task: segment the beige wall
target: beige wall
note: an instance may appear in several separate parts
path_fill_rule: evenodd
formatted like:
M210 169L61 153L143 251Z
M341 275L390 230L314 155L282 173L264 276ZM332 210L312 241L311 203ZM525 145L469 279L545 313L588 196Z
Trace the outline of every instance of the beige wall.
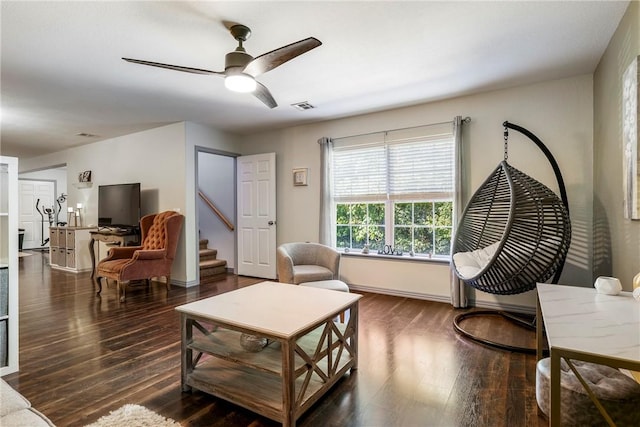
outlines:
M470 116L473 121L465 129L467 188L473 192L503 158L502 123L507 120L525 127L537 135L550 149L560 165L567 187L575 235L562 279L565 283L591 284L592 183L593 121L592 76L585 75L572 78L503 90L366 115L283 129L244 137L241 146L243 154L277 152L277 202L278 244L294 241L317 241L319 217L319 149L317 141L321 136L337 137L451 120L455 115ZM448 266L431 262L393 261L348 256L343 258L341 274L348 283L367 289L422 298L449 300ZM528 173L557 191L554 175L543 154L525 137L512 131L509 160L512 165ZM476 291L472 297L485 306L514 305L532 309L535 305L535 296L531 293L502 298ZM291 169L299 167L309 168L309 187L293 187Z
M620 278L625 290L632 290L631 280L640 270L640 221L624 220L623 209L622 165L623 161L621 103L621 79L626 68L640 53L640 6L638 2L632 1L599 64L594 74L594 241L593 276L610 275Z
M172 282L187 286L196 284L197 258L197 232L195 200L195 146L204 146L229 151L236 143L231 136L197 124L182 122L78 147L43 156L21 160L20 165L21 172L48 168L54 165L67 164L69 207L79 202L85 206L85 224L97 224L98 185L134 182L141 182L142 215L167 210L176 209L185 215L185 223L182 231L172 272ZM79 171L92 170L93 187L86 189L80 189L73 187Z

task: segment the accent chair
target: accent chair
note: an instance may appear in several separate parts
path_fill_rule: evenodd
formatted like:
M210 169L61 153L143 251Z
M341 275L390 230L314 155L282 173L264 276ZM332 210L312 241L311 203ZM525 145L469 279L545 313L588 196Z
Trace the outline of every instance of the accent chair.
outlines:
M298 242L281 244L277 249L276 260L279 282L299 285L300 283L339 279L340 254L334 249L330 247L316 243Z
M110 249L106 258L98 263L96 276L97 294L100 295L102 288L101 278L112 279L117 282L117 289L121 302L125 301L126 285L133 280L145 280L149 286L152 277L165 277L167 292L170 288L170 282L171 268L175 255L182 225L184 220L184 216L174 211L167 211L157 214L146 215L140 221L142 246L116 247Z

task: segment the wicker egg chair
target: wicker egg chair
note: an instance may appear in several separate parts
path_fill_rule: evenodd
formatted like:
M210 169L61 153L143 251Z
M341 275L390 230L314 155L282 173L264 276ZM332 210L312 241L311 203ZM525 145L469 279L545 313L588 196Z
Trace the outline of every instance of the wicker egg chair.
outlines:
M466 284L487 293L503 295L517 294L535 289L537 283L551 280L556 284L563 268L571 240L571 227L565 187L558 165L546 146L531 132L519 126L505 122L505 158L474 194L464 211L458 226L453 246L452 265L457 276ZM508 129L514 129L526 135L543 151L553 168L561 193L560 197L543 184L507 163ZM479 337L464 330L461 326L461 321L472 316L499 315L516 321L521 325L533 328L536 320L526 321L505 312L497 311L477 311L458 315L454 321L455 331L484 344L512 351L535 353L535 349L518 347L495 342Z

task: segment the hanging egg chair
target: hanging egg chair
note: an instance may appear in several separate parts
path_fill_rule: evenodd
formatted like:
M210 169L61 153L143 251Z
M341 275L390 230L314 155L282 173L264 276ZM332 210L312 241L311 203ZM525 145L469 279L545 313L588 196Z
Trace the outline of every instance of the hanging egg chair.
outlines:
M456 275L466 284L484 292L501 295L517 294L535 289L537 283L551 280L556 284L563 268L571 240L571 227L565 187L558 165L546 146L533 134L520 126L505 122L505 158L474 194L463 213L457 229L452 252L452 265ZM508 129L514 129L529 137L545 154L553 169L560 189L560 197L543 184L507 163L508 155ZM514 320L513 316L502 312L484 311L460 314L454 321L454 326L458 332L476 341L492 346L510 350L532 353L533 349L505 345L480 338L465 331L459 324L466 318L478 315L502 315Z

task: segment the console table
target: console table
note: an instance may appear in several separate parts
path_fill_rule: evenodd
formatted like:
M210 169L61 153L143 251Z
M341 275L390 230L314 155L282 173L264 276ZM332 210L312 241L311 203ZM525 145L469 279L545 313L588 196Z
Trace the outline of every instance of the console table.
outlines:
M94 248L95 241L103 242L109 245L120 246L134 246L139 244L139 235L135 232L127 232L107 230L97 230L90 232L89 250L92 264L92 269L91 278L95 278L96 268L96 258Z
M597 293L594 288L586 288L546 284L538 284L537 325L537 354L538 360L542 358L543 342L543 327L546 332L551 361L550 370L550 397L549 422L551 426L560 426L560 414L561 391L560 382L560 359L571 360L579 360L637 371L640 370L640 305L628 291L614 296Z

